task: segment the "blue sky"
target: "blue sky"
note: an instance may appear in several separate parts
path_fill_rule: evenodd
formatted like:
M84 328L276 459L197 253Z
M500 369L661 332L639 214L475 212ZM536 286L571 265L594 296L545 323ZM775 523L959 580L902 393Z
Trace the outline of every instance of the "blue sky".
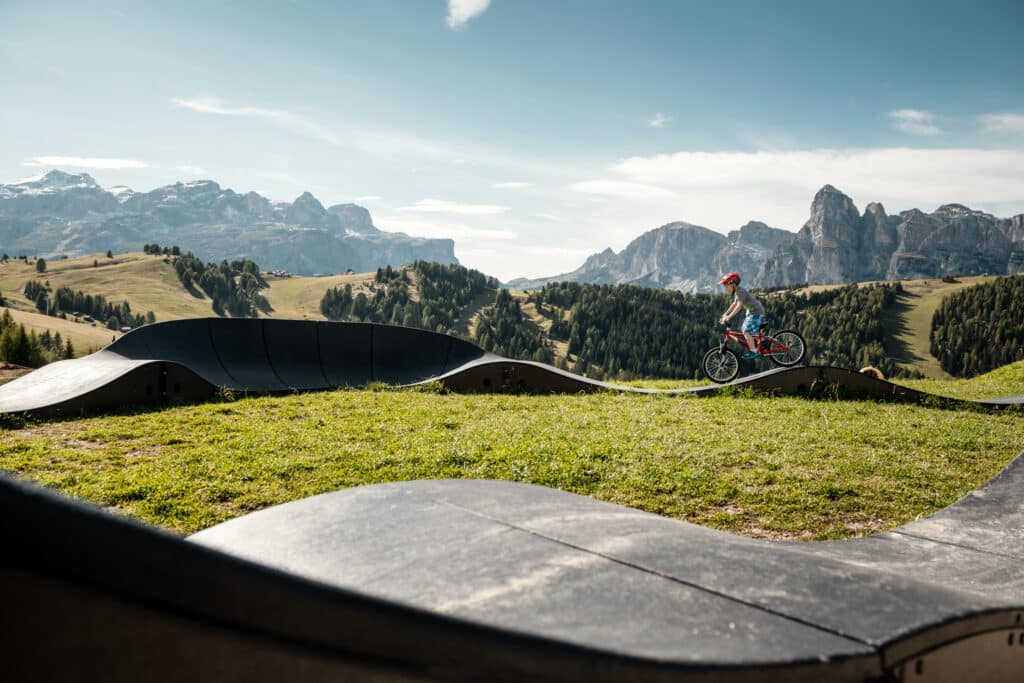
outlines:
M127 185L140 192L180 180L209 178L242 193L251 190L288 202L308 189L326 205L354 201L369 208L379 228L454 239L460 261L503 279L567 272L604 247L619 249L644 231L678 219L726 232L754 219L795 231L805 222L813 192L828 182L849 194L860 208L880 200L890 212L957 202L1004 217L1024 212L1024 64L1018 47L1024 2L843 2L431 0L344 2L0 2L0 183L56 168L90 172L102 185Z

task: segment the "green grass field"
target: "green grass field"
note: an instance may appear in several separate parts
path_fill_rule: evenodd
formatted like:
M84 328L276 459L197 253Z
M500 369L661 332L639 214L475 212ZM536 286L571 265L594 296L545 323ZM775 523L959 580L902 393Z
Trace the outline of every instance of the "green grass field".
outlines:
M904 293L899 297L896 305L888 311L883 323L889 332L887 347L896 362L907 369L917 370L932 380L952 380L952 376L945 372L930 351L930 334L932 317L944 297L961 289L991 281L994 277L964 277L951 284L938 279L903 282Z
M947 506L987 480L1024 449L1024 414L1014 411L995 413L876 403L760 397L744 394L711 398L603 394L558 396L498 395L452 395L431 388L420 390L349 390L283 397L248 398L115 416L10 426L0 434L0 468L179 533L188 533L267 506L341 488L392 481L435 478L491 478L544 485L754 537L794 539L840 538L882 531ZM959 395L1020 392L1023 362L998 374L956 384Z
M326 320L320 311L320 302L327 290L331 288L340 287L351 284L355 293L369 286L373 281L374 274L339 275L319 277L305 277L295 276L282 278L271 276L264 276L270 286L262 292L272 307L269 317L293 319L307 319Z

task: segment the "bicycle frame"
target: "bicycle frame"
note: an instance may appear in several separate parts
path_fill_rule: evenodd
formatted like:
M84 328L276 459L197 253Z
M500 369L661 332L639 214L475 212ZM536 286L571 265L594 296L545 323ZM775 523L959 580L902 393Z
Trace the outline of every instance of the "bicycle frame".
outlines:
M787 353L790 349L790 347L763 333L760 329L756 334L750 335L755 339L755 349L761 349L760 353L763 355L772 355L778 353ZM726 325L725 332L725 336L720 345L720 350L724 349L730 339L737 343L744 349L751 350L747 343L745 334L740 331L731 329ZM766 340L769 343L767 348L763 347Z

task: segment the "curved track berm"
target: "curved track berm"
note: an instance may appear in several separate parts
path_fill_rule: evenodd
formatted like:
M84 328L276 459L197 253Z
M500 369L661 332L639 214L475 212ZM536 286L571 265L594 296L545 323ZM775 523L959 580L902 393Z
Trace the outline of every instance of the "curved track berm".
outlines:
M361 386L376 382L404 386L436 381L457 392L517 391L538 393L611 391L711 395L723 391L723 385L667 390L641 389L595 381L539 363L513 360L490 354L456 337L416 329L366 323L339 323L297 320L204 318L173 321L146 326L130 332L101 351L82 358L48 365L0 387L0 413L26 413L45 417L107 411L131 406L200 401L214 395L220 388L244 393L279 393ZM788 394L835 392L844 397L863 397L915 402L960 401L932 396L862 374L834 367L797 367L749 375L725 386ZM975 401L993 407L1020 402L1024 396Z
M0 591L5 637L5 672L11 680L164 681L613 681L1020 681L1024 673L1024 456L1019 456L995 480L937 515L871 538L806 544L752 540L542 487L495 481L426 481L368 486L309 498L240 517L183 540L0 477Z

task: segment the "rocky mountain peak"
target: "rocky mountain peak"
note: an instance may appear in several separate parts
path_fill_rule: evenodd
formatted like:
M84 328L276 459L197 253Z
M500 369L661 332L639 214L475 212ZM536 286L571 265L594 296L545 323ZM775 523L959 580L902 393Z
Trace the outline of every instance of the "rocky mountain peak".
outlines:
M12 184L24 188L42 190L49 189L54 190L79 187L93 189L100 189L98 183L88 173L71 174L55 169L43 175L25 179Z
M771 227L761 221L749 221L738 230L730 232L727 238L730 244L747 248L772 250L783 241L793 238L793 233L777 228Z
M816 216L833 215L833 216L851 212L858 215L852 199L844 193L830 185L825 185L816 193L811 206L811 222Z
M184 183L178 181L175 186L182 189L191 190L216 190L220 192L221 188L219 184L212 180L197 180Z
M592 271L603 268L614 262L616 254L611 248L607 248L601 252L594 254L588 257L580 270L587 271Z
M829 195L838 195L846 198L846 195L835 187L830 184L825 184L815 193L814 201L818 201L819 199Z
M374 234L380 231L373 225L370 213L366 208L351 203L330 206L327 210L328 213L338 218L340 226L343 230L351 230L357 233L364 234Z
M955 219L956 218L964 217L974 215L986 215L984 212L973 210L966 206L956 203L942 205L937 208L932 215L939 215Z
M310 192L306 191L301 194L293 203L291 206L315 211L319 213L326 213L326 210L320 202Z
M285 211L285 222L292 224L309 227L327 227L328 221L324 219L329 215L323 206L308 190L298 197Z

